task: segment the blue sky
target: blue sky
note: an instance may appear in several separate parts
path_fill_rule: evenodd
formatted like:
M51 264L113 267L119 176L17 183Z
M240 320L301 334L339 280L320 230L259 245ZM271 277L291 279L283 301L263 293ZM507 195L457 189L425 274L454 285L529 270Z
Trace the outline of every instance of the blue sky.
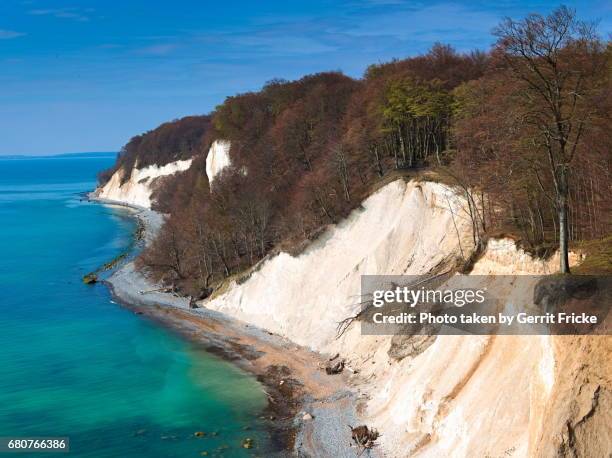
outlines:
M144 0L0 0L0 154L44 154L86 151L116 151L132 136L155 127L162 122L186 115L208 113L228 95L259 88L266 81L276 77L293 79L307 73L328 70L340 70L358 78L369 64L423 53L436 41L453 44L458 50L485 49L491 45L490 31L503 16L520 17L529 12L547 13L559 3L550 1L478 1L326 0L285 1L251 0L180 0L166 1ZM600 32L610 32L612 7L609 1L567 1L583 19L600 19Z

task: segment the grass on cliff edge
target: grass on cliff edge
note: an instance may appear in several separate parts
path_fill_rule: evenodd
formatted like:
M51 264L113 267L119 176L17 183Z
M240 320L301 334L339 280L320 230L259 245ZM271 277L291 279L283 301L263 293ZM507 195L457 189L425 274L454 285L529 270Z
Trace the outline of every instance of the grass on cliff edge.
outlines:
M612 275L612 234L601 239L593 240L577 243L573 248L583 251L586 255L584 260L577 266L572 269L572 273L578 274L599 275Z

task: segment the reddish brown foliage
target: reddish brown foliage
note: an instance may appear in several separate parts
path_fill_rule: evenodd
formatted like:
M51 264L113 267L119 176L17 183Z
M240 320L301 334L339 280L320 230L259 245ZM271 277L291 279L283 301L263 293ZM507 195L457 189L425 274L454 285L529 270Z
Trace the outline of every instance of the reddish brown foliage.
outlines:
M554 244L557 220L550 201L551 178L533 144L534 127L525 121L526 107L519 97L523 88L496 53L459 55L446 46L436 45L428 55L371 67L362 80L356 81L339 73L320 73L293 82L271 81L261 91L229 97L209 118L189 121L184 127L189 139L181 154L196 156L192 168L167 180L156 195L159 210L170 215L156 243L142 255L141 264L148 266L155 277L176 284L193 295L208 294L211 284L257 263L279 246L297 245L319 233L322 228L344 217L369 194L373 182L392 170L441 164L472 199L476 238L500 229L518 233L530 247ZM570 201L572 240L600 236L608 230L610 207L610 131L610 90L593 92L588 104L593 113L579 147L580 160L574 169ZM150 138L155 159L147 158L141 136L129 143L120 165L175 160L178 135L155 135ZM231 140L231 166L216 177L212 190L205 173L205 152L214 139ZM609 88L609 79L597 83Z

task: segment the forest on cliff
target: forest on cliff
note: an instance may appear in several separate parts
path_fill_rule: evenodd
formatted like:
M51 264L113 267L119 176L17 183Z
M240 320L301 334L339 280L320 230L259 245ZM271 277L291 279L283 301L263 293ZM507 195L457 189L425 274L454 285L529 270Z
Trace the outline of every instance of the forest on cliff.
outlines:
M459 53L447 45L435 44L427 54L370 66L360 80L336 72L318 73L295 81L271 80L259 91L230 96L210 114L179 119L130 140L124 148L114 168L99 175L103 183L116 171L194 157L191 169L168 178L156 192L157 210L169 215L156 241L141 254L139 263L158 279L199 297L207 295L215 283L252 266L276 249L296 250L330 224L337 223L362 202L381 180L428 175L457 187L467 202L466 215L471 219L475 244L480 247L489 236L503 233L511 235L527 249L541 254L590 240L608 240L612 209L611 134L612 92L612 44L598 36L595 25L578 21L573 11L561 6L548 16L531 15L520 21L504 20L494 32L498 40L492 50ZM205 169L206 156L213 141L220 139L231 141L231 164L210 184Z

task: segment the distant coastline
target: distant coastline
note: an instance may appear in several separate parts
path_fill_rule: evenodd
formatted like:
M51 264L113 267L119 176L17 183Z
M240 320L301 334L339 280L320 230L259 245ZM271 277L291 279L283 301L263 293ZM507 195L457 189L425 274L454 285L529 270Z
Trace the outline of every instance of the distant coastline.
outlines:
M46 159L90 159L88 158L97 159L104 157L115 157L120 153L110 151L112 152L88 152L66 153L44 155L38 154L34 154L30 155L26 154L22 154L0 155L0 160L16 160L39 159L43 158Z

